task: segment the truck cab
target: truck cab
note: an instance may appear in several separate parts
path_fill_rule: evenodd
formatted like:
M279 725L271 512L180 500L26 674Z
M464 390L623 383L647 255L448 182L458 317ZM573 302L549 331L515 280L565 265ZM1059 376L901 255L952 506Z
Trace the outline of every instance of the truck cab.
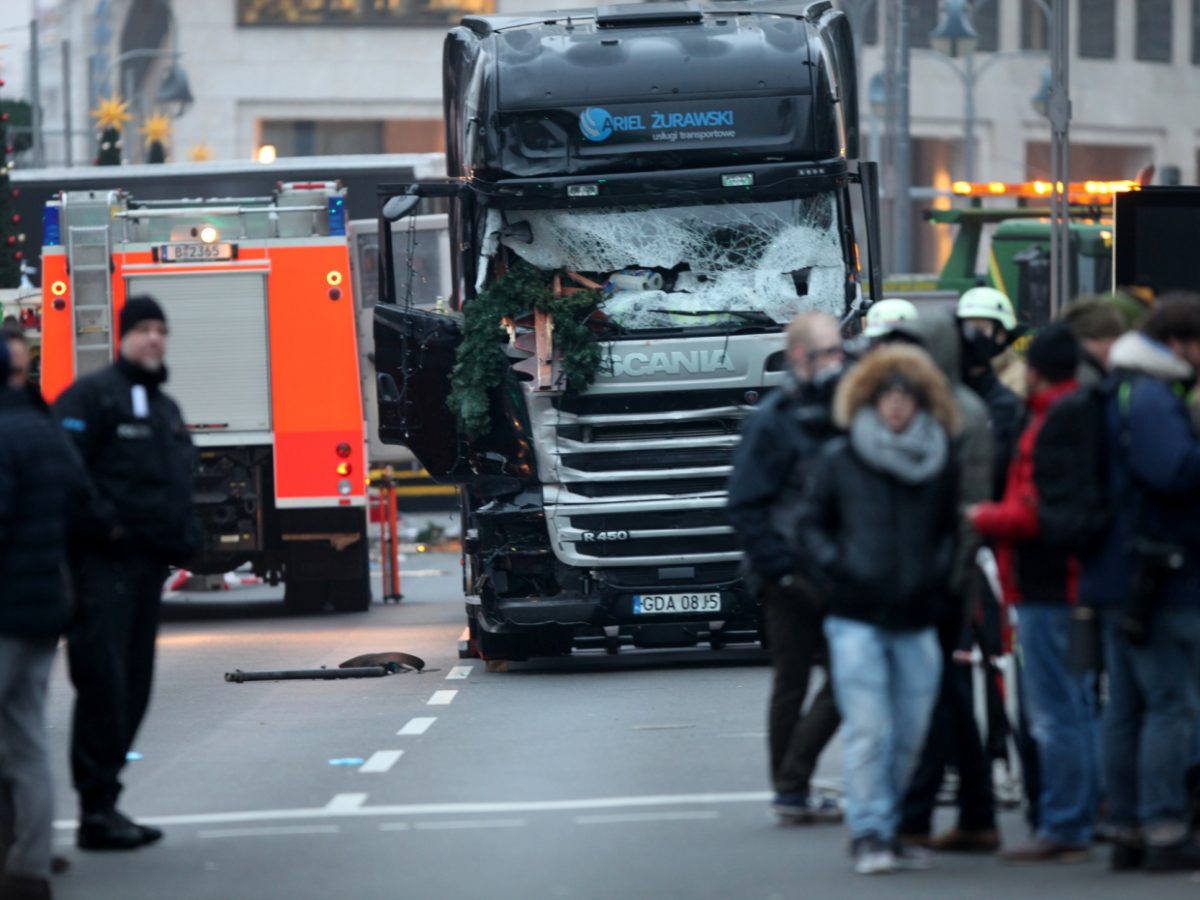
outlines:
M660 2L524 16L467 17L445 44L447 180L382 189L383 218L402 219L425 197L448 201L454 279L446 315L386 301L374 312L380 431L383 440L405 443L433 476L461 486L466 606L472 649L484 657L511 659L566 653L576 646L682 646L759 641L761 610L742 578L740 548L725 515L726 483L741 421L786 375L784 328L800 312L820 309L852 322L865 303L851 187L862 184L868 244L877 245L875 168L858 160L858 122L853 45L846 19L828 3Z

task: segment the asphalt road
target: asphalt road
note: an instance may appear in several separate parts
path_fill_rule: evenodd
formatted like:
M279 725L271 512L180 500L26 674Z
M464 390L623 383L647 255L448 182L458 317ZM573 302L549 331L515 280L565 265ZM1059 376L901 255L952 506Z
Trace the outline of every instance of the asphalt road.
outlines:
M1060 898L1197 897L1200 877L1109 876L1099 857L1089 865L1011 869L988 858L944 859L938 870L866 879L850 873L842 827L781 829L768 816L763 733L769 673L757 652L706 651L587 656L490 672L479 662L456 659L456 641L463 624L456 557L422 556L407 559L403 604L375 607L366 615L285 616L275 590L256 588L174 598L166 607L154 701L127 773L126 811L167 830L163 844L131 853L89 855L73 849L74 802L66 766L71 691L60 660L52 688L50 711L59 811L57 842L74 867L54 884L62 900L300 900L402 898L513 900L639 898L896 898L1051 897ZM329 667L360 653L388 650L414 652L429 663L426 673L337 682L225 683L228 670ZM819 778L837 784L837 746L827 752ZM1007 813L1003 829L1012 840L1025 837L1019 815Z

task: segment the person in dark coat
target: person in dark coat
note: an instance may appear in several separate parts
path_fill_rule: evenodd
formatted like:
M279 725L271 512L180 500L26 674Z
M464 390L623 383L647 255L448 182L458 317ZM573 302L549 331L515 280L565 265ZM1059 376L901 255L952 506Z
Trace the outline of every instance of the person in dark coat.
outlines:
M1009 460L1015 448L1024 417L1024 407L1020 397L1002 383L993 367L993 362L1011 343L1017 324L1011 301L1003 292L991 287L977 287L964 292L957 305L956 315L959 322L964 382L983 400L988 409L995 444L992 500L1002 497Z
M161 591L169 564L183 563L200 546L192 502L194 453L179 407L162 389L168 375L164 364L167 332L164 313L152 298L135 296L127 301L120 315L120 356L115 364L77 381L56 402L53 412L78 449L100 496L96 514L109 538L105 546L82 549L71 561L79 608L77 619L68 637L70 672L77 693L72 734L71 769L82 807L77 844L87 850L129 849L161 839L161 831L135 824L115 808L121 789L119 777L150 698Z
M937 627L943 655L942 681L927 741L903 804L901 838L904 842L942 852L991 852L999 848L991 760L984 747L975 716L972 673L970 668L953 663L955 651L972 648L979 607L980 580L975 561L981 541L963 518L951 585L954 602L947 605ZM993 485L992 461L994 450L987 408L979 397L961 381L961 342L954 317L935 314L896 325L891 338L915 342L929 353L950 384L964 423L954 442L959 474L958 496L961 508L992 498ZM958 819L955 827L935 837L932 833L934 812L947 767L954 763L959 776L957 793ZM1002 712L1002 699L989 693L989 707Z
M814 665L827 653L821 631L822 600L803 573L804 563L794 539L794 522L808 465L823 445L837 433L831 414L832 396L846 360L838 320L823 313L800 315L787 329L791 370L785 380L743 423L741 441L736 451L729 486L728 515L746 555L748 585L762 600L764 626L774 671L768 726L771 777L775 792L773 808L783 824L841 821L840 806L830 798L820 800L810 795L809 784L820 754L838 728L840 720L828 678L805 715L804 708Z
M45 738L44 705L56 644L67 625L70 613L66 568L67 542L74 513L88 501L86 477L76 455L53 422L34 407L26 391L8 385L10 370L8 344L0 340L0 780L5 788L0 814L0 898L49 898L53 815L52 783Z
M1078 298L1067 305L1062 314L1062 320L1069 326L1080 342L1081 348L1081 359L1076 378L1081 389L1099 384L1107 377L1109 358L1115 341L1129 330L1118 308L1110 296L1093 295Z
M823 626L829 643L835 694L844 724L846 803L856 872L867 874L931 865L929 852L897 843L902 799L925 739L940 680L941 656L936 626L949 599L960 516L957 499L958 474L950 443L962 424L949 383L922 349L895 344L872 351L841 381L835 400L835 421L850 433L824 446L808 477L798 533L817 580L829 594L829 612Z
M1119 385L1106 403L1105 426L1109 496L1114 500L1114 518L1098 550L1084 560L1080 589L1082 602L1103 610L1109 698L1103 717L1104 782L1114 840L1113 867L1191 871L1200 868L1200 844L1191 833L1184 782L1186 769L1194 760L1197 722L1200 718L1200 440L1184 400L1200 369L1200 295L1171 295L1162 299L1138 331L1125 335L1113 346L1109 364Z
M1003 860L1017 863L1082 861L1088 859L1099 793L1094 675L1072 672L1067 665L1067 648L1073 607L1077 599L1078 566L1076 560L1060 548L1047 545L1040 536L1038 491L1034 479L1034 450L1046 418L1054 404L1079 388L1076 377L1081 357L1079 344L1067 323L1057 323L1044 328L1031 342L1026 355L1029 419L1009 469L1005 494L1000 502L979 504L968 512L971 523L979 533L995 542L1006 603L1017 610L1018 653L1022 690L1038 750L1040 779L1039 822L1034 840L1002 853Z

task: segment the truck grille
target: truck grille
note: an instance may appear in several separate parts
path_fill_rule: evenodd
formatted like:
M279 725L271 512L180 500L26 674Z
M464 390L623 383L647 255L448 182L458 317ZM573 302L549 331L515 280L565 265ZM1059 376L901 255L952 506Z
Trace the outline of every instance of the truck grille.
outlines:
M574 551L585 558L609 559L679 554L683 543L690 554L736 554L739 550L735 535L731 533L711 535L685 535L598 542L576 542Z
M561 455L562 464L565 468L589 472L671 469L677 467L699 467L730 466L733 446L674 449L669 448L611 452L569 453Z
M654 585L657 566L736 566L741 558L738 545L725 513L725 493L740 423L750 409L745 391L703 391L588 395L545 399L538 415L548 456L547 507L558 555L570 564L605 568L625 565L629 583Z

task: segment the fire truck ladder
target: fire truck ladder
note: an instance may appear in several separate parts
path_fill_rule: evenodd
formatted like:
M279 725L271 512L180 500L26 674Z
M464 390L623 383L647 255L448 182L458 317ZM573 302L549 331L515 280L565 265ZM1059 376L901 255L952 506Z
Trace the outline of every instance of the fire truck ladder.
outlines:
M112 325L112 288L111 267L112 237L109 223L113 208L117 201L115 192L100 197L74 198L68 213L67 245L72 287L75 342L75 376L79 377L102 368L112 360L113 350ZM72 224L72 219L81 224Z

